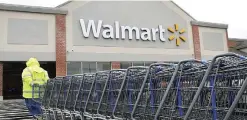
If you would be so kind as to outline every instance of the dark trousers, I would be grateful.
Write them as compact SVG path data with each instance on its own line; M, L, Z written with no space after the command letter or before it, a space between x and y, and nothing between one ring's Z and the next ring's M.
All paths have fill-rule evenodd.
M25 98L25 102L26 106L28 109L30 114L33 116L42 114L41 108L39 103L35 102L33 99L29 98Z

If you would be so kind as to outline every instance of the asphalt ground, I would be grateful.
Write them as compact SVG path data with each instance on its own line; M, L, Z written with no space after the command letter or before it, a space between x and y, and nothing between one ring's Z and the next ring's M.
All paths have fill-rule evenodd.
M7 100L5 101L0 101L0 120L32 120L32 116L30 115L29 114L29 113L26 107L25 106L24 100Z

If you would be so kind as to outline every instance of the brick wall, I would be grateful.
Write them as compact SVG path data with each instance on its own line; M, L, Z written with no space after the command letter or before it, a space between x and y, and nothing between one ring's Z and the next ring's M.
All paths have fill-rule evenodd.
M193 40L194 48L194 58L197 59L201 60L201 53L200 40L199 31L199 27L196 25L192 25Z
M228 35L228 30L226 28L226 36L228 49L229 52L229 48L234 47L235 47L237 43L234 41L230 41Z
M3 90L2 92L3 88L3 65L0 61L0 96L3 96Z
M228 42L228 49L236 46L237 43L234 41L232 41L228 40L227 44Z
M56 15L56 76L65 76L66 74L66 16L64 15Z
M112 65L112 69L120 69L120 62L113 62L111 63Z

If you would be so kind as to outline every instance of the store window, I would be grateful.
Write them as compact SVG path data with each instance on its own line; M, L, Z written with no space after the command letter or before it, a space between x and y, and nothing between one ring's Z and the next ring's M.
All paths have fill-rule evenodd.
M132 63L130 62L121 62L120 65L120 69L126 69L131 66L132 66Z
M133 62L133 66L144 66L144 62Z
M97 62L97 71L111 70L111 62Z
M96 71L96 62L82 62L82 67L83 73L95 73Z
M67 75L81 74L82 73L81 68L81 62L67 62Z

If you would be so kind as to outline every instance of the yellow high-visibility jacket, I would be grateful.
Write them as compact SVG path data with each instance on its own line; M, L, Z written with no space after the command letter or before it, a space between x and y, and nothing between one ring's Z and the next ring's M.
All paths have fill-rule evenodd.
M35 97L33 98L38 98L38 96L34 94L35 96L32 95L33 92L31 91L33 90L32 85L36 84L37 85L44 85L47 81L49 78L47 71L40 67L40 65L37 59L35 58L30 58L26 63L27 67L23 70L22 74L23 88L23 97L26 98L30 98ZM37 88L36 89L37 91Z

